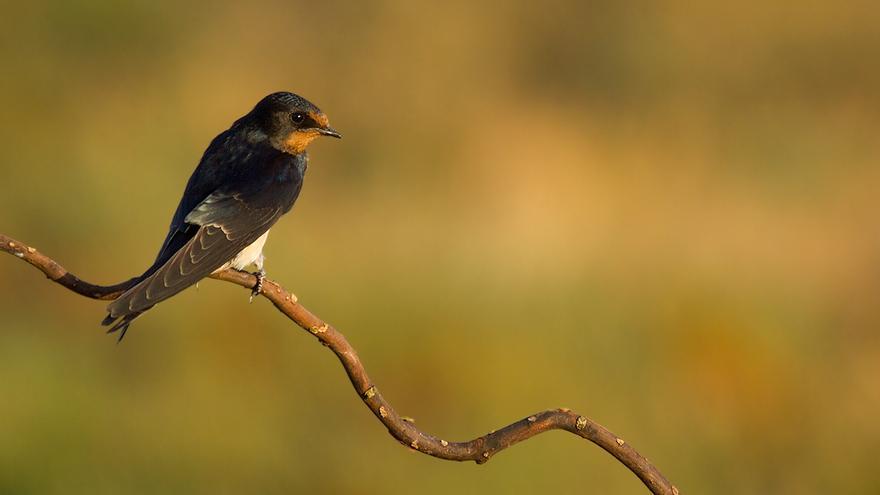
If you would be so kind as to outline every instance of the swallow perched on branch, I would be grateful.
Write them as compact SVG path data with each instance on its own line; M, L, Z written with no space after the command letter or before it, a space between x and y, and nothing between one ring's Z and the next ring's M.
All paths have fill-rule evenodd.
M111 326L107 333L120 331L120 342L132 321L158 303L178 293L212 273L228 268L242 270L252 264L257 268L257 281L251 297L260 293L264 276L262 251L270 229L281 216L290 211L301 190L308 162L306 146L318 136L342 137L329 124L326 114L304 98L289 92L278 92L266 96L250 112L233 123L231 127L213 139L189 180L171 223L169 231L154 263L137 279L137 283L111 303L102 325Z

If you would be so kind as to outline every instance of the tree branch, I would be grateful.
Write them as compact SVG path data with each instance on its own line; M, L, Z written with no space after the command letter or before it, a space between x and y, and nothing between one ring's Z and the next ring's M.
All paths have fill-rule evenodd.
M612 455L634 473L656 495L678 495L678 490L650 463L626 442L596 422L565 408L542 411L478 438L464 442L449 442L421 431L411 422L399 415L378 390L369 377L356 352L344 335L298 303L295 295L287 291L276 282L265 279L262 293L280 311L300 327L308 331L335 354L342 364L358 395L394 438L409 448L441 459L484 463L497 453L515 444L547 431L561 429L591 441ZM112 300L133 285L134 279L112 286L101 286L88 283L71 274L56 262L33 248L0 233L0 249L26 261L41 271L51 280L78 294L94 299ZM250 274L233 270L225 270L210 277L229 282L251 289L257 278Z

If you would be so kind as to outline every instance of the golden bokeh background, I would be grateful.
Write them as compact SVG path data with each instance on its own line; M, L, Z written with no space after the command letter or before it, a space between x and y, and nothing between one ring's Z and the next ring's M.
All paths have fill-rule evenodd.
M266 249L269 275L297 293L303 303L346 333L388 399L422 428L449 440L465 440L548 407L566 406L588 415L630 441L686 493L877 493L880 489L880 222L880 40L877 2L448 2L215 2L203 4L93 1L5 2L0 23L0 174L0 231L30 243L89 281L111 284L140 273L154 258L186 180L210 139L271 91L292 90L319 104L346 139L314 143L310 171L295 210L274 228ZM0 494L305 493L646 493L637 479L597 447L560 433L546 434L502 453L485 466L450 463L414 454L392 440L354 394L335 358L261 300L247 305L247 291L210 280L161 305L136 322L122 346L101 332L104 304L67 293L12 256L0 258Z

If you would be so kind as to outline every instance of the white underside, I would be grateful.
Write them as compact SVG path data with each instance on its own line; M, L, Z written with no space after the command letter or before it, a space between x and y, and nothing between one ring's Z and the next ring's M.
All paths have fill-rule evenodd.
M264 257L262 251L267 239L269 232L267 231L253 243L241 251L231 260L213 272L215 273L231 267L235 269L242 270L253 263L260 272L262 270Z

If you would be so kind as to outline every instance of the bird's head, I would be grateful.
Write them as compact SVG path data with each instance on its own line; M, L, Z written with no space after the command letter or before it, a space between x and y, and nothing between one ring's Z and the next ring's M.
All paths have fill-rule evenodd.
M316 106L298 95L288 92L277 92L269 95L262 99L248 115L250 122L256 126L256 137L267 139L272 146L281 151L292 154L298 154L303 152L311 141L320 136L343 137L337 131L330 127L327 116Z

